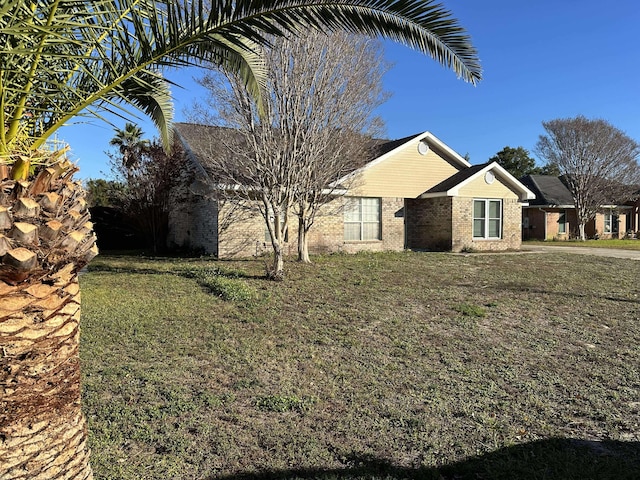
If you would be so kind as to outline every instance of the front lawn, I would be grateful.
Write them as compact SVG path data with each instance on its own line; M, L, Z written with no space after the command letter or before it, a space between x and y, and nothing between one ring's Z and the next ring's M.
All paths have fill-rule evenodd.
M95 479L405 479L633 479L640 470L640 306L637 262L566 255L462 255L411 253L318 256L312 266L289 262L284 283L264 281L264 260L229 262L98 256L81 280L83 299L82 347L83 401L89 425Z

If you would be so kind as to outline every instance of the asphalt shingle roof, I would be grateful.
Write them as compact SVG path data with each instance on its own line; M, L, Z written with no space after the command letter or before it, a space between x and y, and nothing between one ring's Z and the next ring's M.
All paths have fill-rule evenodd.
M424 193L442 193L447 191L468 179L487 166L490 162L478 165L474 165L468 168L462 170L457 173L434 186Z
M241 136L232 129L224 127L212 126L188 123L177 123L173 125L175 129L201 164L206 165L206 158L211 154L212 148L215 148L215 144L216 138L222 138L219 136L238 135L238 143L242 143ZM395 140L379 139L371 139L369 145L369 154L364 164L360 161L356 162L352 165L352 171L355 170L404 144L418 135L418 134Z
M574 206L574 201L573 196L562 181L558 177L545 175L528 175L519 180L536 195L536 199L529 201L530 205L551 205Z

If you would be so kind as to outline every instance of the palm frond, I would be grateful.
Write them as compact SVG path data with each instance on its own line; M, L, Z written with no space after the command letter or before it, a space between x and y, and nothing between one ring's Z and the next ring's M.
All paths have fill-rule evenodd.
M0 7L0 54L0 118L4 127L0 132L0 152L5 151L18 130L32 139L34 146L41 144L60 127L75 116L85 114L100 116L101 109L108 110L128 103L150 115L164 133L169 133L171 118L170 97L166 82L162 81L161 69L210 62L240 75L253 95L259 97L266 76L260 49L273 36L281 36L312 28L327 32L342 30L387 38L407 45L427 54L465 80L475 84L481 77L480 64L469 37L445 8L431 0L42 0L5 0Z

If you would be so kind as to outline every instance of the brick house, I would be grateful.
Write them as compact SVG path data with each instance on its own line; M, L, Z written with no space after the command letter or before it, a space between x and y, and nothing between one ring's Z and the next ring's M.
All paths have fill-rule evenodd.
M313 253L400 250L409 249L451 251L471 249L480 251L518 249L521 243L522 204L535 196L532 192L495 162L473 166L428 131L417 135L379 144L373 159L337 181L343 192L323 207L309 233L309 250ZM228 201L218 202L211 187L215 184L204 167L206 151L202 146L209 127L189 124L176 124L176 132L193 167L189 188L194 195L182 196L189 199L176 204L171 214L169 241L172 246L199 250L222 258L256 255L271 248L263 217L249 206ZM297 222L290 222L286 250L293 255L296 251Z
M522 178L521 182L535 194L536 198L523 207L523 239L554 240L565 240L578 237L578 227L576 211L572 194L559 177L543 175L529 175ZM624 236L629 229L635 231L634 209L632 204L627 205L602 205L601 210L595 217L585 225L585 233L588 238L618 238Z

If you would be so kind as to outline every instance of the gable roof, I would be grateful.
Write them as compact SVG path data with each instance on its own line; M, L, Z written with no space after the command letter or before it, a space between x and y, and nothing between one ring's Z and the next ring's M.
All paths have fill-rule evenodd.
M421 198L429 198L445 196L458 196L460 189L474 180L483 176L486 172L491 171L499 177L501 181L517 193L521 201L530 200L536 198L534 193L496 162L486 162L488 163L471 166L457 173L431 188L418 197Z
M420 195L419 198L425 198L441 196L458 196L460 188L491 170L510 188L517 193L522 201L536 198L535 194L496 162L472 166L468 162L429 131L394 140L371 139L369 151L369 161L364 165L358 165L354 163L352 171L329 186L335 187L354 176L387 160L407 148L413 148L417 142L424 141L431 148L460 171ZM187 153L195 164L199 172L206 178L211 174L205 160L211 153L212 141L221 136L238 136L237 132L231 128L185 123L175 123L175 130Z
M205 168L208 174L216 176L208 160L214 153L215 145L230 144L239 152L246 151L248 147L244 136L236 129L227 127L177 122L174 126L174 130L187 153L194 162L198 164L198 168ZM378 157L380 153L386 151L398 141L391 141L384 139L366 138L366 154L361 158L349 158L349 164L345 164L346 175L358 169L369 161ZM225 161L234 162L234 158L231 154Z
M536 194L536 199L530 203L531 205L542 206L546 206L574 208L574 200L571 193L559 177L544 175L527 175L521 179L522 183L532 190Z
M339 179L335 182L336 186L350 179L354 176L383 162L405 149L410 148L415 142L424 141L428 144L430 148L437 150L439 154L458 168L467 168L471 166L466 160L429 131L418 134L409 136L399 139L382 142L374 146L371 150L371 159L364 165Z

